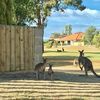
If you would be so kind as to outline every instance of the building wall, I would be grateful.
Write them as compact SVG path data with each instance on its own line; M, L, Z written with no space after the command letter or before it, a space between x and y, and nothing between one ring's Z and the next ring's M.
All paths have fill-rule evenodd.
M76 41L72 43L74 44L72 45L77 46L84 46L84 42Z
M78 46L84 46L84 42L78 41L65 41L66 46L67 45Z

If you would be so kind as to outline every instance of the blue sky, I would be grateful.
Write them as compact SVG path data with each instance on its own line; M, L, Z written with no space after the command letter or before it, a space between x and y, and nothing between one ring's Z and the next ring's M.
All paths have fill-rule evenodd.
M72 25L72 31L73 33L78 32L85 32L85 31L88 27L89 26L93 25L94 26L98 29L100 30L100 0L83 0L83 3L86 7L87 8L83 11L78 10L66 9L64 13L62 12L56 12L52 11L51 14L50 18L49 16L48 19L47 26L44 30L44 39L48 39L52 33L56 32L61 33L64 31L64 26L66 25L70 25L68 24Z

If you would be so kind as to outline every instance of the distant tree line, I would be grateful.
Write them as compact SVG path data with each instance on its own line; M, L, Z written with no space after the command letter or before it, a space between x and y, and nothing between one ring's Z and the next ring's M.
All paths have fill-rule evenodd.
M95 45L96 47L100 47L100 30L97 30L96 27L92 26L89 26L86 31L84 37L84 41L86 45Z

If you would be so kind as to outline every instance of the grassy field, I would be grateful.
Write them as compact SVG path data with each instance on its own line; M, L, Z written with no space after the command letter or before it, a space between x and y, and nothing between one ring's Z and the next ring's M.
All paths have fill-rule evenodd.
M46 80L37 80L36 81L34 72L30 71L26 72L19 72L13 73L15 72L9 73L0 73L0 100L90 100L100 100L100 79L95 77L90 71L88 77L84 76L84 71L81 71L78 66L73 66L73 60L79 56L78 51L79 47L66 47L65 50L65 52L56 52L56 49L58 48L53 48L49 49L45 48L45 53L42 55L48 59L48 63L52 63L54 72L53 79L54 80L50 81L47 72L46 75ZM85 51L85 56L89 57L92 61L94 66L95 71L100 75L100 50L96 48L92 47L80 47L80 49L84 49ZM48 69L48 68L49 67L45 68Z

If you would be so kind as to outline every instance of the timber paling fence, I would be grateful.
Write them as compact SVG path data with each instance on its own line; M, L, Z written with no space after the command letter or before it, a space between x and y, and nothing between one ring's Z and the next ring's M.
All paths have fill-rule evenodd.
M42 34L43 28L31 27L15 26L11 25L0 25L0 72L13 71L29 70L33 70L34 69L34 65L42 60L42 36L41 38Z

